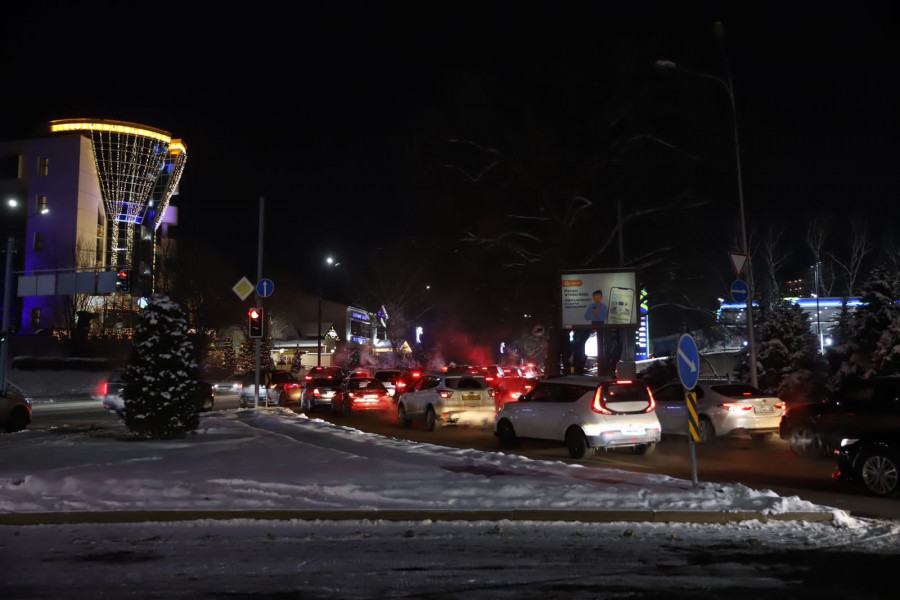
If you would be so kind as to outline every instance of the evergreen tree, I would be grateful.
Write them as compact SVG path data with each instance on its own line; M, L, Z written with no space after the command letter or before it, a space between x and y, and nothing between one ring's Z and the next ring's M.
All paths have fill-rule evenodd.
M897 285L887 270L882 266L877 266L871 271L860 298L861 304L855 308L851 321L854 343L843 363L837 378L838 381L848 377L868 377L881 374L884 368L890 369L896 359L892 359L892 348L898 338L895 328L898 316L898 310L895 300L897 296Z
M235 354L232 336L227 336L223 345L223 358L224 368L228 374L232 374L237 373L237 358Z
M255 340L250 339L249 337L244 337L239 348L237 360L237 368L239 374L254 372L256 363L255 354Z
M275 370L276 366L272 355L271 340L267 337L263 337L260 341L260 367L261 371L268 371ZM255 367L255 353L254 355L254 369Z
M134 335L132 353L127 367L122 395L125 402L125 425L129 430L153 439L168 439L182 436L190 432L195 432L199 424L199 414L194 399L197 383L197 366L193 359L193 349L187 335L187 323L181 307L164 295L154 294L140 314L140 319Z
M299 347L294 350L293 358L291 365L291 373L294 378L297 378L301 371L302 363L302 355L305 353L299 349Z
M819 345L811 327L810 319L797 304L782 299L776 301L766 313L759 330L761 340L757 352L758 385L763 391L776 395L790 404L820 398L824 394L827 375L827 364L818 351Z

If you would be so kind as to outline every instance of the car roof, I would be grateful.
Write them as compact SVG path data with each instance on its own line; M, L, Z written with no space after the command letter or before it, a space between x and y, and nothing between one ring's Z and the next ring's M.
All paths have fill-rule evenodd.
M542 380L538 383L571 384L594 387L601 383L616 381L615 378L603 376L577 375L561 375L563 376L551 377Z

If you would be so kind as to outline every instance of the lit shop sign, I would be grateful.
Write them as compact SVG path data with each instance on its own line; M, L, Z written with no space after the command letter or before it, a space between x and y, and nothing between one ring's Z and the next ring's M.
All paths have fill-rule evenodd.
M352 341L359 344L364 344L368 343L368 338L355 336L351 336L351 341Z
M369 322L369 316L366 314L353 311L351 311L350 316L355 319Z

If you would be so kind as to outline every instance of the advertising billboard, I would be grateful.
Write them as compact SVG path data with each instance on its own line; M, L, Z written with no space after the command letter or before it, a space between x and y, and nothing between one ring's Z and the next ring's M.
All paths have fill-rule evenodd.
M640 314L637 304L636 271L618 270L581 270L579 271L562 271L561 276L561 290L562 324L563 328L584 329L596 329L611 326L638 325Z

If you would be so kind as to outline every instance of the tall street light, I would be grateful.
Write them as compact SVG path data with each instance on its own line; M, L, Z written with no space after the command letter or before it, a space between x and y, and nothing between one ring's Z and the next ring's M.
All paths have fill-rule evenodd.
M322 307L323 291L322 287L323 273L324 272L321 268L319 272L318 301L318 318L317 341L317 366L321 366L322 342ZM339 266L340 263L336 261L333 257L329 256L325 260L326 268L329 269Z
M739 205L742 251L747 257L748 281L748 292L746 302L746 309L748 328L749 363L751 383L754 387L758 387L753 313L752 309L753 287L752 267L748 246L744 205L740 150L740 142L734 90L727 58L724 48L724 28L721 22L716 22L713 28L714 33L719 43L725 68L726 79L722 79L714 75L679 68L676 63L666 60L656 60L656 67L663 70L673 70L710 80L719 84L724 88L730 102L733 130L737 187Z

